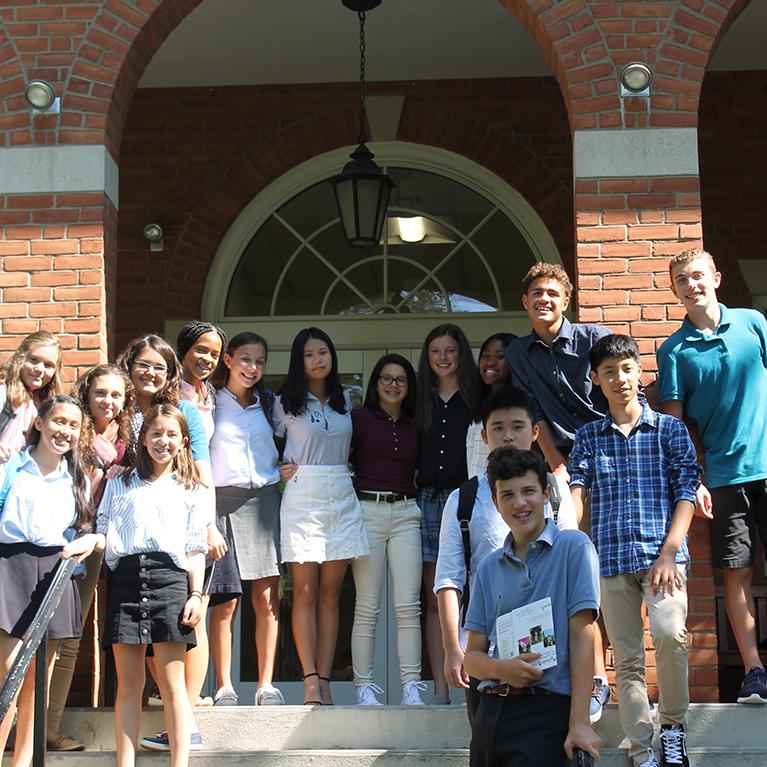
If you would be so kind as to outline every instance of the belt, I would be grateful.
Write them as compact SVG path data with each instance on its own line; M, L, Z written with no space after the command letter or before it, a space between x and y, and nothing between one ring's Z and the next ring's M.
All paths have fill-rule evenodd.
M553 695L550 691L537 686L533 687L529 686L525 687L514 687L506 683L503 683L489 688L485 688L480 691L484 694L493 695L502 697L515 696Z
M359 500L372 501L378 503L393 503L414 498L416 494L402 494L390 493L372 492L357 490L356 494Z

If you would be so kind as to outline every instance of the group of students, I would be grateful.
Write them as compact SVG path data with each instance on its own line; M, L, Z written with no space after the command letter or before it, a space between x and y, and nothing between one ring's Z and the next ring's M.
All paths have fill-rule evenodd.
M59 729L81 631L105 559L108 595L102 643L113 650L117 675L115 722L118 765L133 765L137 746L170 751L172 767L187 765L190 749L203 747L193 716L211 656L216 674L215 705L237 704L230 673L234 616L245 584L254 608L259 706L284 703L273 681L277 645L281 567L289 565L292 583L292 632L302 669L305 704L332 705L330 679L338 632L340 587L351 562L356 591L351 657L358 705L381 705L373 678L373 654L386 562L392 575L403 705L421 705L421 587L425 587L425 640L434 680L434 703L449 703L449 688L464 688L472 731L471 764L477 765L562 765L576 747L598 759L598 739L592 728L610 694L604 665L603 630L613 645L621 717L635 767L657 766L645 680L641 604L647 604L658 667L660 743L664 764L688 765L684 726L688 703L686 637L687 530L695 511L711 518L715 564L724 567L728 610L748 673L738 699L767 703L767 679L756 649L750 579L755 528L767 534L767 451L748 435L766 419L757 404L767 392L767 323L756 311L727 309L715 300L720 277L709 254L695 249L673 258L670 265L672 288L689 313L683 325L659 350L660 396L672 417L651 411L641 391L639 350L633 340L596 325L570 323L564 315L573 288L562 267L537 263L524 278L521 292L533 331L522 339L500 332L483 343L477 365L462 330L450 323L433 328L424 343L417 371L400 354L383 355L372 372L362 407L351 410L332 341L320 328L302 329L293 341L287 376L277 395L264 388L268 342L250 331L229 339L214 325L195 321L182 329L175 348L151 333L131 342L113 365L98 365L78 382L71 397L61 394L61 349L56 337L42 331L26 338L5 366L0 417L0 586L0 659L7 673L59 557L77 557L82 565L51 622L49 746L73 747ZM150 665L168 731L138 741L146 665ZM14 767L31 762L32 669L19 693ZM507 615L543 600L549 612L509 656ZM13 712L0 725L0 746L6 744ZM555 666L539 662L555 648ZM692 427L697 451L681 416Z

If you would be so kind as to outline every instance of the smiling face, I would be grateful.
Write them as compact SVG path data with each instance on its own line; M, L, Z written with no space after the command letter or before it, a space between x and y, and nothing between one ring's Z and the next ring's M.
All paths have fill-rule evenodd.
M326 379L330 373L332 368L332 358L330 350L328 346L323 340L311 338L305 342L303 355L304 365L304 371L307 381L320 381Z
M702 256L692 260L685 264L674 266L671 275L671 288L673 292L688 312L705 311L708 307L717 302L716 291L719 287L721 282L721 274L715 270L714 266L709 258Z
M150 399L162 391L167 381L168 371L167 365L161 354L150 348L144 348L138 354L131 365L130 376L136 391L136 397L140 400Z
M502 385L508 381L509 375L509 371L506 361L504 346L500 340L496 339L488 343L483 350L479 357L478 365L480 377L484 383L494 388Z
M491 411L486 426L481 433L483 439L491 451L500 447L512 447L522 450L530 450L533 442L538 438L538 426L532 424L529 414L523 408L513 407Z
M407 374L404 368L398 364L388 363L381 370L377 383L377 392L380 403L382 407L388 406L391 408L400 408L408 392L408 383Z
M512 532L515 544L524 545L536 539L545 528L544 505L549 496L549 488L543 489L535 472L529 469L524 475L504 480L496 480L493 499L500 514Z
M637 396L640 384L641 364L632 358L626 358L608 357L599 364L596 371L590 373L593 382L600 387L610 405L621 407L632 401Z
M38 345L29 350L20 370L20 377L23 384L29 392L39 391L51 381L55 373L59 358L59 350L56 346Z
M174 460L178 453L187 444L187 439L183 435L179 422L174 417L161 415L155 418L145 431L143 444L156 470L163 472L172 470Z
M61 403L53 406L44 418L37 416L34 422L35 428L41 433L37 448L53 455L63 456L76 446L78 441L82 424L82 412L77 406L67 403Z
M192 384L204 381L212 374L217 365L222 348L222 339L214 330L201 335L185 355L182 361L182 370L184 380Z
M446 379L457 375L459 360L459 343L450 336L446 335L437 337L430 342L427 349L429 364L432 371L438 379Z
M121 377L113 374L106 374L95 378L88 391L88 409L98 430L102 430L121 413L125 402L126 395L124 382Z
M549 326L555 325L562 320L563 314L569 305L570 300L566 293L565 287L556 279L541 277L531 283L526 294L522 298L524 307L533 325L537 323Z
M234 393L244 392L250 389L260 381L265 371L267 355L263 345L258 343L241 345L230 354L224 354L224 363L229 370L227 381L227 387Z

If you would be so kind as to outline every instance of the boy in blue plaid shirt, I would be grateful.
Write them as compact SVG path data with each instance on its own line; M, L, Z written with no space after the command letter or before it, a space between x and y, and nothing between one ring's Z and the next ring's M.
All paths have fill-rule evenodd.
M605 418L585 425L577 431L570 459L571 489L577 510L587 492L591 493L592 538L599 557L602 612L614 652L621 721L630 742L630 756L635 767L657 767L659 763L652 748L653 729L647 699L641 602L646 603L656 655L663 764L689 766L684 727L689 701L686 626L687 607L686 574L689 561L686 537L693 515L701 471L693 444L682 420L654 412L638 398L641 369L637 344L629 336L611 335L598 340L590 350L591 377L608 399L609 413Z

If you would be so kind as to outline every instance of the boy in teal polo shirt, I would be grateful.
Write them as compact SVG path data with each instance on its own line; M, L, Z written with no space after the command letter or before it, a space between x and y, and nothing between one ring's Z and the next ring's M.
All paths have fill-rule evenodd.
M756 641L755 605L751 586L756 532L758 528L763 545L767 543L767 405L767 322L759 312L749 309L731 309L718 302L716 292L722 279L710 254L698 248L680 253L670 261L671 288L688 313L680 328L663 343L657 353L662 411L686 420L698 448L699 459L704 468L704 480L698 495L698 510L711 519L711 547L714 566L724 569L725 606L747 673L737 697L739 703L767 704L767 675L761 662Z

